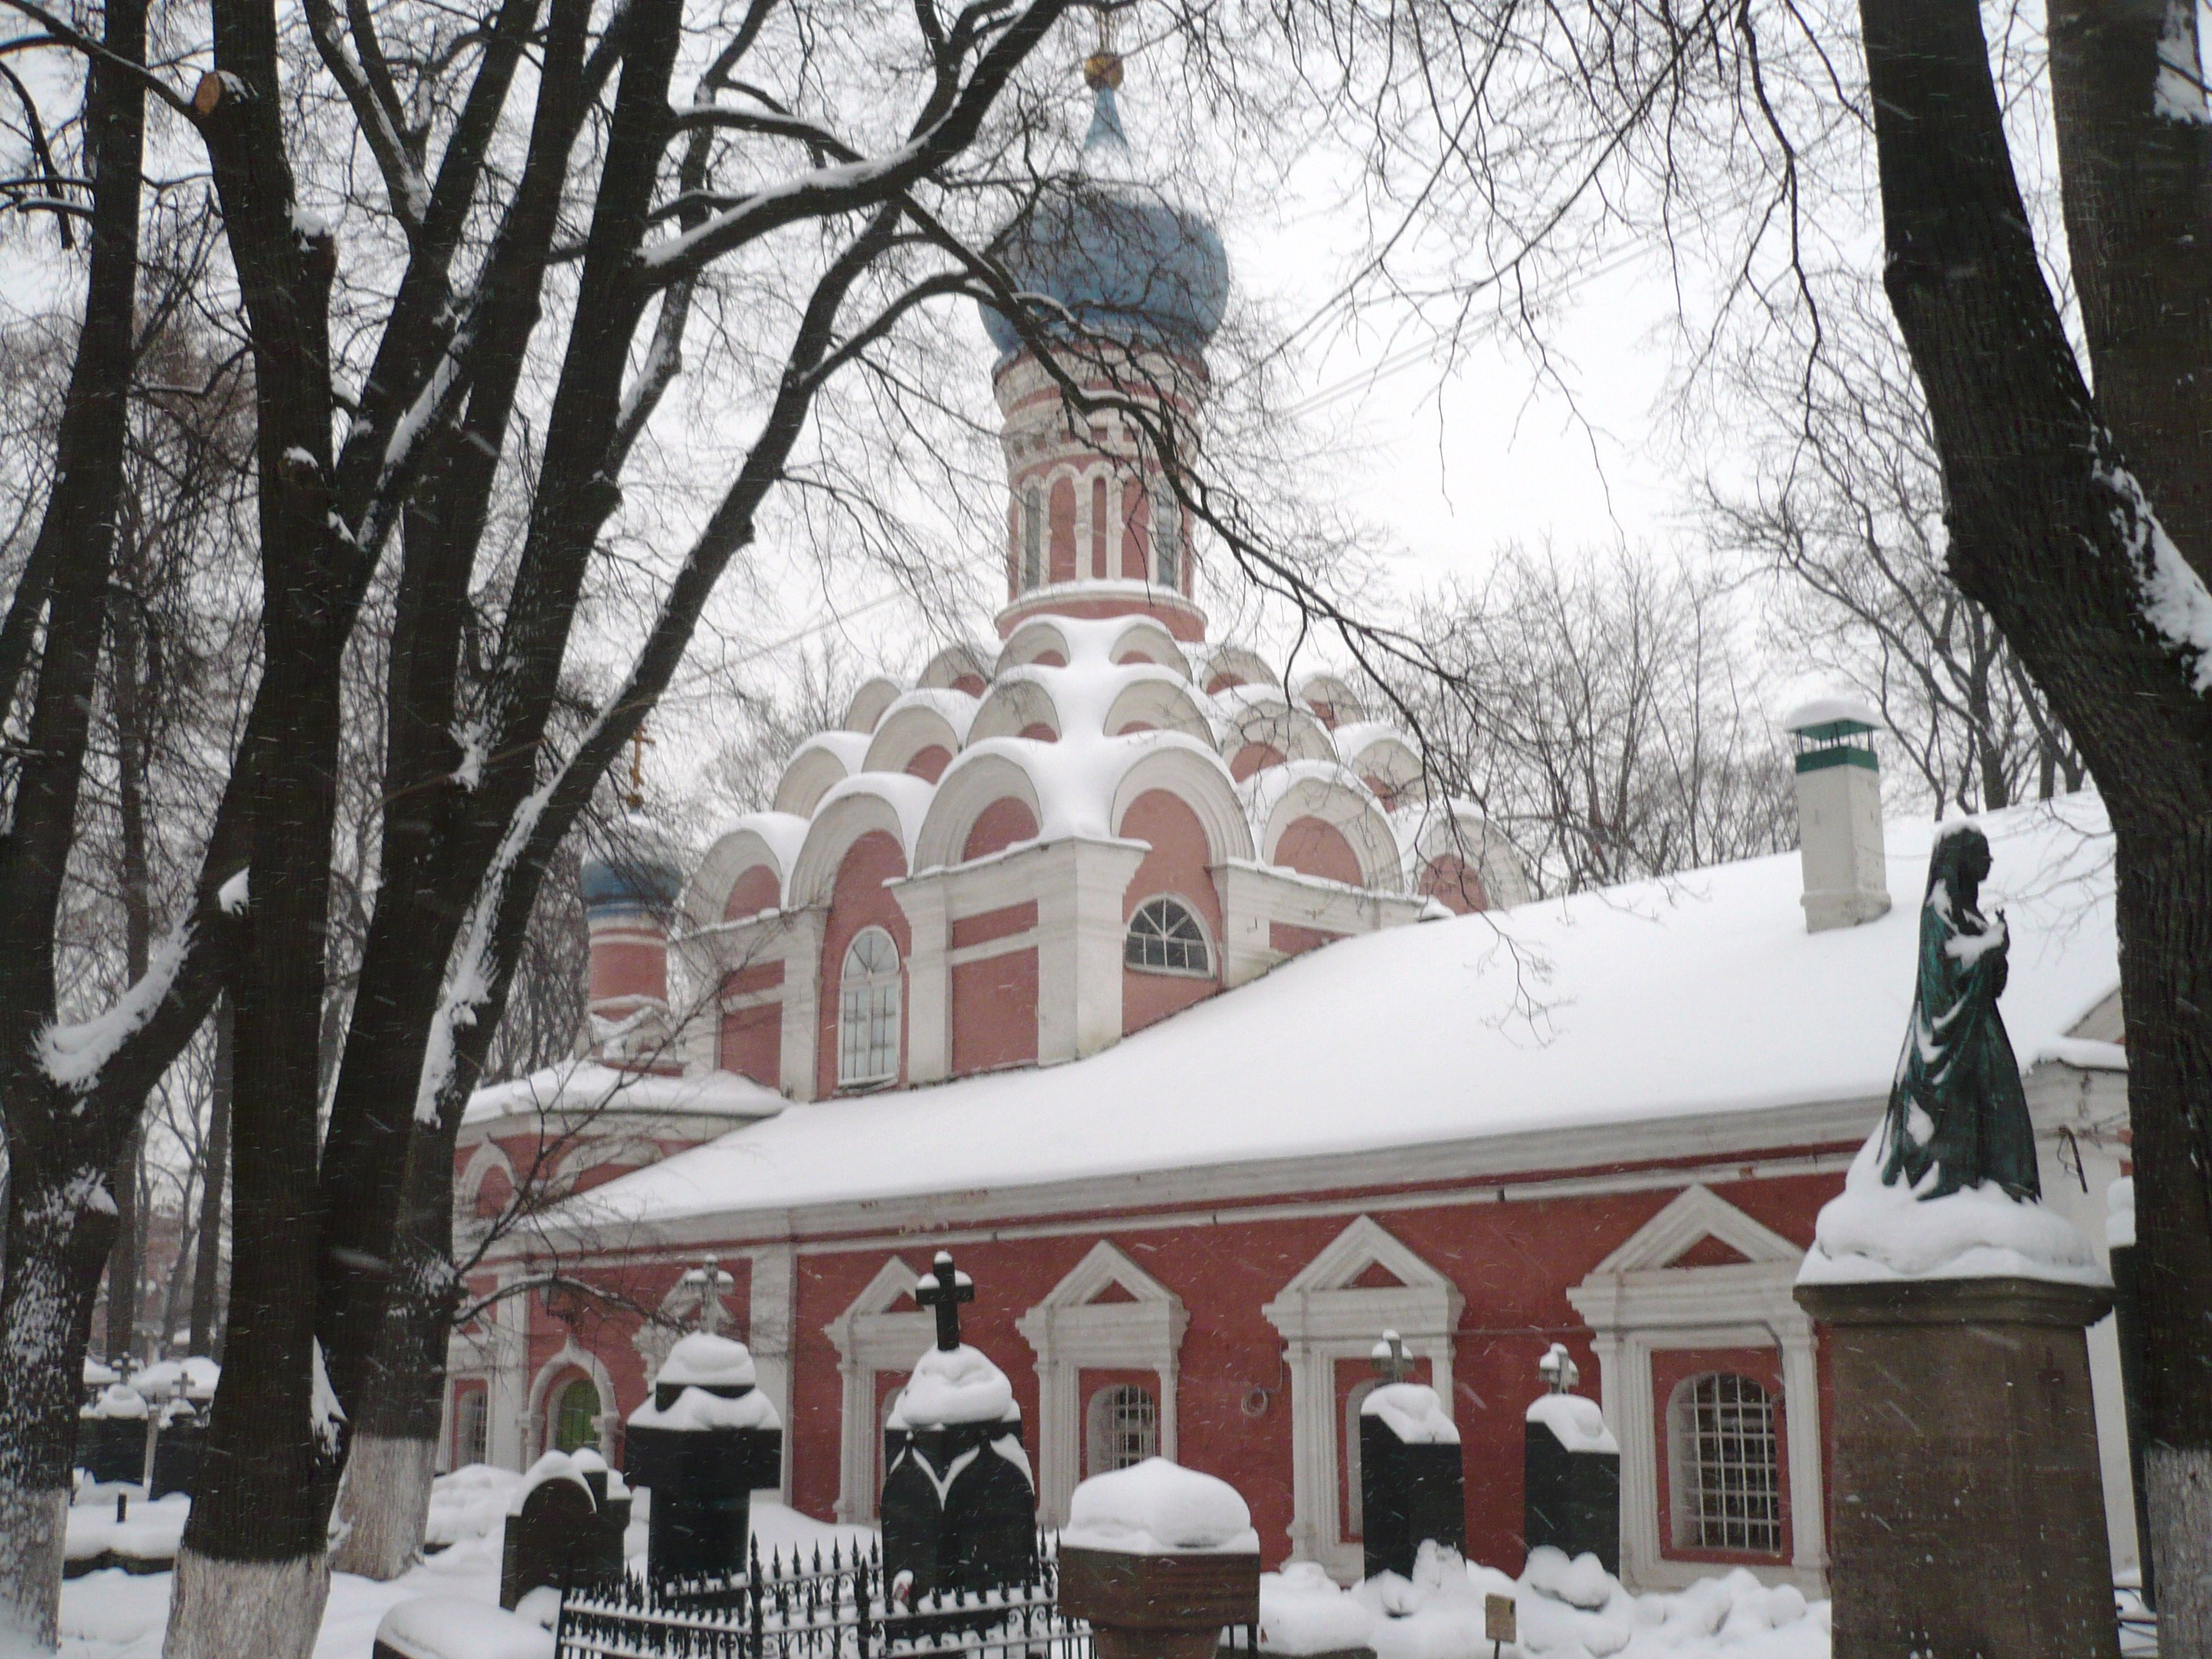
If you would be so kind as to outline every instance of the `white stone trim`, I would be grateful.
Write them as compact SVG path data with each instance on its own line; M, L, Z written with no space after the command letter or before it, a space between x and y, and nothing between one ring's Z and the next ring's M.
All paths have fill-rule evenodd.
M755 1362L757 1388L774 1404L785 1426L779 1487L784 1502L792 1499L793 1471L793 1340L797 1294L796 1278L797 1251L786 1244L751 1251L747 1343Z
M1593 1328L1605 1416L1620 1446L1621 1577L1637 1591L1681 1587L1715 1571L1710 1563L1668 1560L1663 1553L1658 1508L1660 1435L1653 1400L1652 1355L1660 1350L1748 1348L1780 1350L1793 1552L1790 1565L1751 1569L1767 1583L1792 1582L1808 1596L1826 1595L1825 1498L1821 1474L1821 1418L1813 1326L1791 1294L1802 1251L1700 1184L1692 1184L1567 1292L1569 1301ZM1742 1263L1686 1269L1670 1265L1708 1236L1746 1257Z
M1029 929L948 951L945 958L948 967L956 967L1036 948L1038 944L1037 929Z
M1042 1300L1018 1320L1018 1328L1036 1353L1040 1407L1037 1446L1040 1519L1048 1527L1065 1524L1068 1501L1079 1478L1085 1436L1080 1385L1081 1370L1152 1370L1159 1378L1160 1455L1176 1459L1179 1346L1189 1320L1182 1302L1111 1243L1102 1239ZM1097 1304L1092 1298L1115 1284L1128 1292L1133 1301Z
M523 1451L525 1467L541 1455L548 1442L544 1418L548 1395L553 1380L567 1370L581 1370L593 1383L602 1407L596 1419L601 1454L611 1460L615 1455L613 1430L620 1412L611 1373L597 1356L578 1346L571 1336L564 1341L563 1346L537 1371L531 1382L526 1412Z
M1285 1340L1291 1396L1294 1514L1289 1534L1293 1558L1317 1561L1344 1583L1358 1578L1364 1563L1360 1545L1344 1541L1339 1493L1340 1466L1334 1368L1339 1360L1367 1358L1383 1328L1398 1330L1410 1355L1430 1360L1433 1386L1443 1401L1452 1401L1453 1336L1464 1301L1453 1282L1363 1213L1291 1280L1261 1311ZM1378 1263L1401 1282L1395 1287L1359 1288L1352 1282Z
M901 1297L910 1296L919 1274L902 1260L894 1256L882 1267L845 1311L823 1328L838 1352L842 1382L840 1486L835 1513L840 1522L864 1525L875 1518L880 1490L881 1427L876 1410L877 1376L880 1370L908 1371L934 1340L935 1322L928 1312L897 1313L889 1311Z

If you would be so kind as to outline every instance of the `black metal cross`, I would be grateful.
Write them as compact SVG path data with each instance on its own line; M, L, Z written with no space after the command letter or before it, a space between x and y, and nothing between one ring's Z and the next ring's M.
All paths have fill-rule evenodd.
M915 1302L923 1308L933 1310L936 1316L936 1346L940 1351L950 1352L961 1346L958 1305L975 1300L973 1280L956 1270L951 1253L940 1250L934 1258L932 1273L918 1279L914 1292Z
M1370 1352L1375 1367L1387 1382L1394 1384L1404 1382L1413 1372L1413 1362L1406 1352L1403 1340L1395 1330L1386 1330Z

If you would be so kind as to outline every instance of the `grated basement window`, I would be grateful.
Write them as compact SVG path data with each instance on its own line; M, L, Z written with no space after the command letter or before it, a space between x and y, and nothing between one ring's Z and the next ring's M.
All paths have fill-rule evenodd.
M1778 1555L1783 1548L1780 1474L1773 1400L1758 1382L1738 1375L1715 1373L1688 1379L1675 1390L1669 1422L1675 1547Z
M1133 968L1205 975L1211 972L1210 953L1204 931L1188 908L1173 899L1158 898L1142 904L1130 921L1125 949L1125 963Z

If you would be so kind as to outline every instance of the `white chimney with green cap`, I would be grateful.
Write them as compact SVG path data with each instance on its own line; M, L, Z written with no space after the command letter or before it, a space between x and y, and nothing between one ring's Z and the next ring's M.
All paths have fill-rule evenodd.
M1808 702L1792 711L1783 723L1796 742L1795 768L1804 887L1802 899L1808 933L1853 926L1877 918L1889 910L1879 766L1871 738L1882 722L1866 702L1853 697L1824 696Z

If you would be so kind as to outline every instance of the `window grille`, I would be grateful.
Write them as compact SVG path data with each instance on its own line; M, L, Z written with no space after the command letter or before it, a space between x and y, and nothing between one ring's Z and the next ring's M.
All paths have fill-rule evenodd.
M559 1395L555 1423L554 1449L570 1453L585 1447L597 1447L599 1438L597 1423L600 1405L597 1386L587 1378L580 1378L568 1384Z
M1173 591L1181 588L1181 507L1172 490L1162 485L1154 491L1151 511L1152 539L1154 553L1157 586Z
M897 1072L901 998L900 961L896 944L885 930L871 927L856 936L845 953L841 981L839 1077L841 1086L849 1087L893 1080Z
M1773 1401L1764 1388L1752 1379L1731 1374L1709 1374L1687 1380L1676 1389L1669 1424L1675 1547L1778 1555L1783 1548L1780 1474Z
M1158 898L1142 904L1133 917L1126 937L1125 960L1128 966L1163 971L1201 974L1211 973L1210 953L1204 931L1188 908L1173 899Z
M459 1396L454 1461L456 1467L488 1462L488 1395L483 1389L471 1389Z
M1139 1385L1127 1384L1103 1389L1092 1397L1089 1411L1089 1474L1094 1476L1128 1468L1159 1454L1158 1412L1152 1392Z
M1043 503L1040 487L1031 483L1024 491L1021 515L1023 544L1022 563L1022 586L1025 592L1042 584L1043 577L1042 553L1043 541Z

